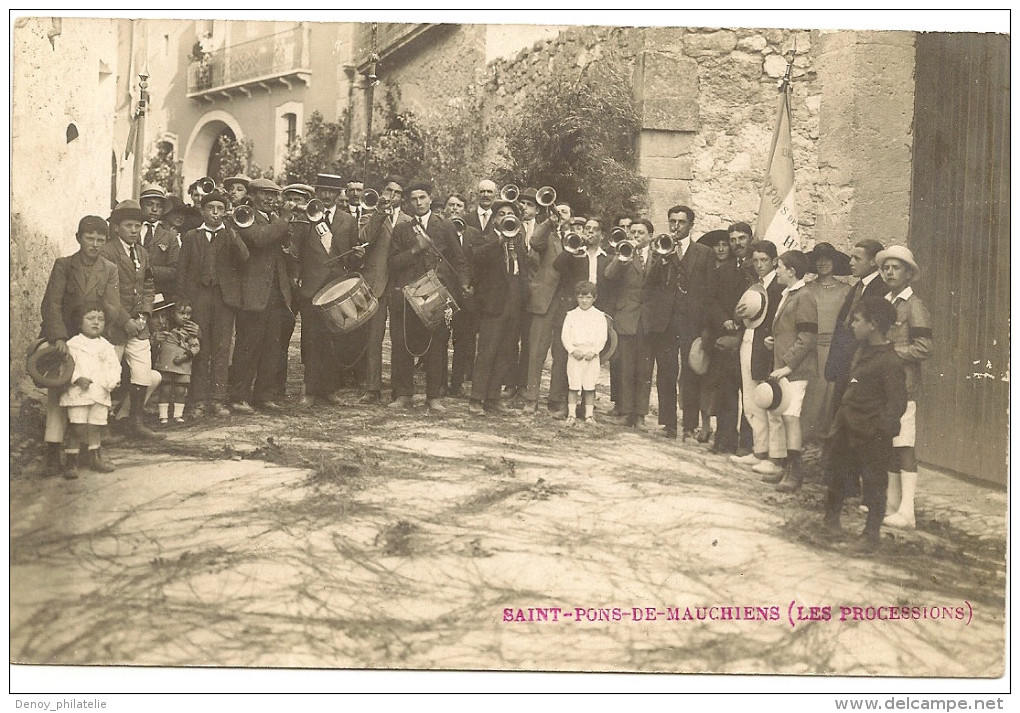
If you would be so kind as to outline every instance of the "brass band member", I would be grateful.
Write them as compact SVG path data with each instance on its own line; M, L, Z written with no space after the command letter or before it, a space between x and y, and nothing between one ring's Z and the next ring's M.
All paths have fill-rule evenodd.
M392 302L390 331L392 346L392 381L394 400L389 406L396 408L410 408L414 391L413 372L415 355L424 358L426 371L426 401L430 410L442 411L446 408L441 404L443 364L447 357L449 328L442 324L430 333L404 298L402 288L426 274L430 270L435 270L440 280L455 300L461 300L470 283L470 271L451 224L431 211L432 184L419 180L408 187L411 206L415 215L413 221L398 225L393 232L389 264L393 283L390 295Z

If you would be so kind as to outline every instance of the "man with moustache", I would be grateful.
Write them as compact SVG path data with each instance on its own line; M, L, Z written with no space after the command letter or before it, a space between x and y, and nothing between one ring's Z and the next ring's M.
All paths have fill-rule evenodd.
M492 213L492 206L496 196L496 185L491 179L483 179L478 183L477 190L477 204L476 208L465 216L465 220L468 225L478 230L479 234L484 231L491 219Z
M477 346L478 328L477 297L478 277L472 270L476 296L465 300L460 309L453 317L452 328L453 353L448 395L456 397L462 395L462 387L465 380L473 380L473 368ZM482 235L479 229L467 223L465 213L466 204L461 194L453 193L446 199L443 217L453 225L459 243L467 261L473 265L474 249L481 241ZM490 214L487 218L491 217L492 201L488 206Z

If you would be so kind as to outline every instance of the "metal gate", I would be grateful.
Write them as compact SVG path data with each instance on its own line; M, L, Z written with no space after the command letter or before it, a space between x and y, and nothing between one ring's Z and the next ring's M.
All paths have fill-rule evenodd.
M923 367L923 391L919 401L917 457L927 464L999 483L1006 483L1007 469L1009 387L1010 161L1010 48L1008 35L960 33L922 33L917 35L914 157L909 242L923 273L916 289L932 314L935 354Z

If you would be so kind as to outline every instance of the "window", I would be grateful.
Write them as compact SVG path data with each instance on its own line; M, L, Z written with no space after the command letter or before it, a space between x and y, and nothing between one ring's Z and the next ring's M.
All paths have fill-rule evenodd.
M286 147L289 148L293 145L297 137L297 115L293 113L287 113L282 116L285 123L285 127Z

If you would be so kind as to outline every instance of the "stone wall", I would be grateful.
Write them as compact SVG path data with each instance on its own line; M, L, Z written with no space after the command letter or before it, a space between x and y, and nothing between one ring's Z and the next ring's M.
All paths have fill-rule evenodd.
M116 20L84 19L17 18L13 31L13 54L11 144L10 305L11 393L30 382L25 378L24 362L28 347L39 331L41 301L54 259L77 251L74 235L80 217L90 214L108 217L111 200L111 159L117 61ZM67 132L72 123L77 136L69 141Z

